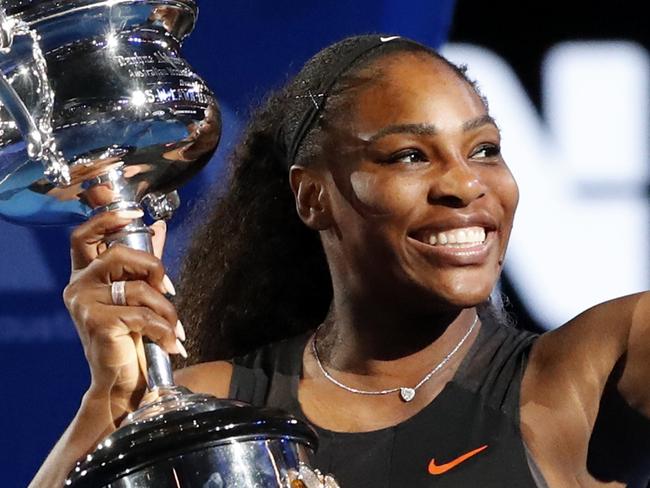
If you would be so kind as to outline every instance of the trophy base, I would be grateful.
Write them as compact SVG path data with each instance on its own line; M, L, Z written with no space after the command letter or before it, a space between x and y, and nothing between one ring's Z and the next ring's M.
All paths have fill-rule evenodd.
M243 402L218 399L208 395L194 394L181 387L171 387L166 391L161 391L158 398L129 415L124 425L101 442L95 451L79 462L66 481L66 485L78 488L135 488L154 487L158 488L203 487L265 487L290 488L303 478L300 474L308 470L309 459L317 446L317 436L310 426L279 410L268 408L255 408ZM310 482L302 485L311 488Z
M319 488L323 485L300 484L297 474L306 465L309 454L303 445L285 441L281 439L252 439L213 446L206 445L198 446L197 450L182 453L138 468L104 485L82 485L106 488L227 488L275 487L282 488Z

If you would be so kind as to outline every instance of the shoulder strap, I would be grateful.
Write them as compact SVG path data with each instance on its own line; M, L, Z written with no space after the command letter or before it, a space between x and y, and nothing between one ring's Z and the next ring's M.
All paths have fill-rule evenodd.
M230 398L250 403L256 406L272 406L286 409L285 403L289 405L296 389L302 369L302 357L305 345L311 332L303 334L267 345L250 353L233 359L233 372L230 387Z
M518 423L519 415L519 395L521 382L528 359L530 348L538 335L511 326L500 324L488 319L482 325L479 335L455 376L454 382L467 389L479 394L486 403L507 414Z

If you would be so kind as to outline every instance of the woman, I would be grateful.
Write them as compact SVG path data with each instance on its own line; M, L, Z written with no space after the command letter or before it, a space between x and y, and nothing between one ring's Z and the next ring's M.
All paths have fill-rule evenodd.
M650 365L650 294L640 294L602 304L539 338L506 325L489 301L500 272L518 198L517 186L500 154L500 135L483 99L462 71L429 49L406 39L363 36L344 40L316 54L285 89L271 97L252 122L235 155L228 188L193 243L184 271L179 307L183 321L193 327L187 337L191 362L201 362L176 373L178 382L198 391L281 407L312 422L322 438L315 466L335 475L343 487L464 486L499 487L623 486L649 476ZM98 244L103 236L127 224L136 214L103 214L78 227L72 238L72 277L64 295L83 342L92 373L92 383L73 422L34 480L34 486L59 486L76 459L87 452L139 403L145 388L138 361L142 333L159 342L170 353L183 353L184 331L165 293L175 294L158 258L117 246L105 252ZM111 298L111 282L125 281L126 306L115 306ZM160 254L165 226L155 224L156 246Z

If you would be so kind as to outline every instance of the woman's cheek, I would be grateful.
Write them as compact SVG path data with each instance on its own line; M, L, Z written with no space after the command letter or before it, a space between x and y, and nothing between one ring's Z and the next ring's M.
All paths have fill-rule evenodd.
M358 206L357 210L364 215L371 216L405 215L410 212L420 199L426 205L426 192L423 193L422 182L416 179L393 177L362 171L356 171L351 174L351 186L355 202Z
M489 185L493 188L501 203L502 207L511 212L514 213L518 204L519 198L519 189L514 177L508 168L505 166L498 172L489 174L488 177Z

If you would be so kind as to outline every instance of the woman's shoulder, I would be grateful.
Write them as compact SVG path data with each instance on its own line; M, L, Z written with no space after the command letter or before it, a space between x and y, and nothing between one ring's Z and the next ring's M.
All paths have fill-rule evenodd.
M542 334L536 342L531 357L532 364L541 371L552 372L554 376L563 371L565 375L570 375L579 378L584 374L590 374L601 383L606 380L618 360L626 349L632 316L639 313L639 306L646 302L650 305L650 294L646 292L613 299L596 305L581 313L560 327Z
M593 417L603 388L615 365L625 350L625 343L627 339L626 315L630 313L640 295L632 295L608 301L594 306L562 325L541 335L535 342L531 350L526 376L530 392L550 391L558 394L551 394L551 399L557 396L559 401L565 402L572 399L589 411L588 418ZM570 391L570 395L565 394Z
M302 359L305 346L313 331L308 331L293 336L268 343L243 354L235 357L232 361L235 367L257 370L269 376L275 373L287 375L299 375L302 369Z
M312 331L269 343L237 356L229 361L213 361L197 364L175 371L175 380L177 384L184 386L195 392L211 394L220 397L229 397L233 376L243 369L255 371L255 375L271 376L277 373L287 375L299 375L302 368L302 354L305 345Z
M593 427L604 395L623 394L627 402L642 412L650 412L650 398L647 387L648 374L646 357L650 350L650 291L610 300L592 307L558 328L542 335L532 349L524 386L524 397L553 406L557 412L562 410L580 413L582 425Z
M594 437L595 430L612 422L616 424L616 415L600 416L603 406L612 403L612 399L619 397L621 382L617 373L621 359L634 355L628 348L632 324L650 315L650 293L641 293L611 300L592 307L558 328L541 335L533 346L521 389L521 420L524 437L536 460L548 472L569 473L573 475L577 472L587 475L585 464L586 452L598 451Z
M224 398L228 396L233 369L233 365L227 361L211 361L194 365L175 371L174 374L175 382L179 385L184 386L196 393L201 393L210 394L222 398Z

